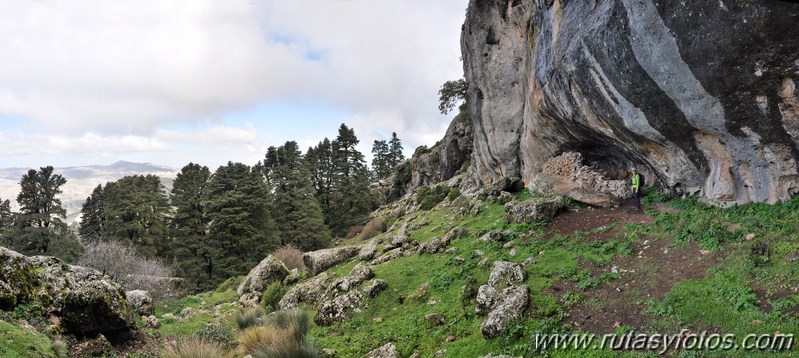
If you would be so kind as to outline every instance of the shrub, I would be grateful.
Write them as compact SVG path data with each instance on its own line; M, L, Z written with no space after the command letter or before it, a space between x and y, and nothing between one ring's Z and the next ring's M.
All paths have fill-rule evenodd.
M361 240L367 240L383 232L385 232L386 228L385 222L382 218L376 217L367 223L361 232Z
M224 292L229 290L233 290L237 289L239 285L240 285L244 278L244 276L237 276L235 277L231 277L226 280L220 284L219 285L215 290L217 292Z
M228 346L232 346L234 342L233 334L230 328L224 326L218 323L214 324L206 324L205 327L195 332L194 331L194 335L200 338L218 343L222 345Z
M280 301L287 291L287 287L283 286L280 282L273 282L267 287L262 296L262 300L261 301L264 308L271 311L277 308Z
M300 357L318 357L318 351L305 339L308 329L309 320L306 313L301 311L279 311L267 317L263 326L251 327L242 332L239 341L241 355L250 355L257 358Z
M461 195L459 188L455 187L452 187L449 191L447 195L448 200L451 201L455 200L457 198Z
M154 298L164 298L175 294L173 284L169 279L163 279L173 277L173 270L160 259L144 257L137 252L134 246L112 241L99 241L88 246L78 262L79 265L93 268L110 277L121 285L127 290L147 290Z
M239 329L244 329L255 326L260 325L261 320L265 313L263 309L259 307L255 307L242 311L237 312L235 319Z
M364 227L363 225L356 225L349 228L345 236L346 239L350 239L361 233Z
M302 257L303 253L298 247L291 244L287 244L280 247L271 254L284 263L289 270L296 269L302 271L306 269Z
M449 187L445 185L440 185L432 188L427 186L423 186L417 189L417 194L416 201L420 206L422 210L430 210L446 198L450 191Z
M224 358L233 357L233 355L222 345L217 342L199 337L192 337L179 340L174 346L169 347L164 353L164 358Z

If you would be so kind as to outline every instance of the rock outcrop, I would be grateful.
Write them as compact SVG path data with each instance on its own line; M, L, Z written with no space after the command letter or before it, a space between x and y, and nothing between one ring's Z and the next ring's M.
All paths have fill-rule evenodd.
M96 271L91 269L69 265L56 258L48 257L28 257L0 246L0 303L3 309L10 309L20 304L35 301L41 306L44 314L57 317L64 331L70 333L89 334L125 331L135 328L134 312L129 303L122 287Z
M345 247L337 247L310 252L303 253L303 262L308 269L311 275L316 275L335 265L345 261L360 253L361 247L353 246L349 246Z
M138 315L145 316L149 316L153 314L154 310L153 303L153 299L151 295L146 291L140 290L132 290L125 293L127 299L132 308Z
M471 179L486 186L502 177L520 177L529 185L543 171L545 162L565 152L580 152L586 165L612 179L624 179L624 172L633 165L646 176L648 183L675 194L698 194L707 201L723 205L784 200L799 192L799 91L799 41L799 4L787 1L756 1L734 2L710 0L686 1L624 0L567 1L563 0L471 0L462 33L462 52L474 137Z
M271 255L269 255L251 270L239 286L237 290L239 301L244 307L253 306L258 304L265 289L273 282L281 282L289 275L289 271L283 262Z
M540 221L547 222L551 220L563 206L563 199L559 195L551 198L535 198L523 201L513 201L506 203L504 207L508 217L509 222L514 223L530 223Z
M476 312L487 316L480 329L484 337L489 339L494 338L502 334L509 323L521 316L527 308L529 297L529 290L527 286L517 285L526 281L526 272L521 265L503 261L496 261L494 265L487 284L479 287L476 298L477 303Z

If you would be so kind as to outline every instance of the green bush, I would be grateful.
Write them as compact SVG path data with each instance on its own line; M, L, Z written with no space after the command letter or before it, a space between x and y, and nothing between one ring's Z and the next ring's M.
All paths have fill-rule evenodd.
M283 286L280 282L274 282L269 285L263 293L261 303L265 310L270 311L277 309L279 302L287 291L287 287Z
M449 187L445 185L440 185L432 188L425 186L420 187L417 191L417 195L416 202L421 205L421 210L430 210L442 201L449 195L450 191Z
M235 342L231 329L222 325L217 323L218 324L207 324L202 328L194 333L194 335L205 340L212 341L221 344L225 346L232 346Z
M219 284L215 290L217 292L224 292L230 290L236 290L243 280L245 276L237 276L235 277L231 277Z
M460 190L456 187L452 187L449 191L447 195L447 199L450 201L452 201L459 197L461 194Z

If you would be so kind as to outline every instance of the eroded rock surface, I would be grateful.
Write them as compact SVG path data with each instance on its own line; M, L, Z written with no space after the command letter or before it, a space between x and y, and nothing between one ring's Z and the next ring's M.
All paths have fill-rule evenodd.
M258 304L265 289L273 282L281 282L289 275L289 271L283 262L271 255L269 255L251 270L239 286L237 290L239 301L244 307L254 306Z
M303 253L303 262L308 269L311 275L316 275L339 263L346 261L359 253L362 248L355 246L349 246L345 247L338 247Z
M461 45L474 137L471 179L486 186L500 178L517 176L530 186L548 160L565 152L579 152L588 166L612 179L624 180L623 171L635 165L649 183L676 194L700 194L705 200L724 205L751 202L773 202L786 199L799 191L799 91L799 41L799 3L787 1L756 1L734 2L710 0L686 1L621 0L572 1L556 0L509 1L505 0L470 0L462 34Z
M534 198L522 201L512 201L505 204L505 209L508 219L512 223L531 223L540 221L547 222L551 220L563 206L563 198L559 196L549 198Z
M518 318L523 314L527 307L529 299L529 290L527 286L521 285L526 279L526 272L521 265L503 261L496 261L494 265L487 284L479 287L476 297L477 304L476 313L482 315L487 315L485 320L481 325L481 333L488 339L494 338L502 334L509 323Z

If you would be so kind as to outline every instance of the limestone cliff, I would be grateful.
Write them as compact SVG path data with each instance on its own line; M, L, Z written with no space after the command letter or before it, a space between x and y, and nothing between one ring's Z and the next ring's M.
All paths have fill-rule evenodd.
M462 52L474 137L471 175L484 185L504 176L520 176L528 185L542 171L545 161L567 151L579 152L588 164L616 178L628 167L635 165L645 173L648 182L676 194L695 194L722 205L750 202L776 202L799 192L797 165L799 136L799 40L799 3L772 0L756 1L703 0L683 1L623 0L470 0L462 35Z

